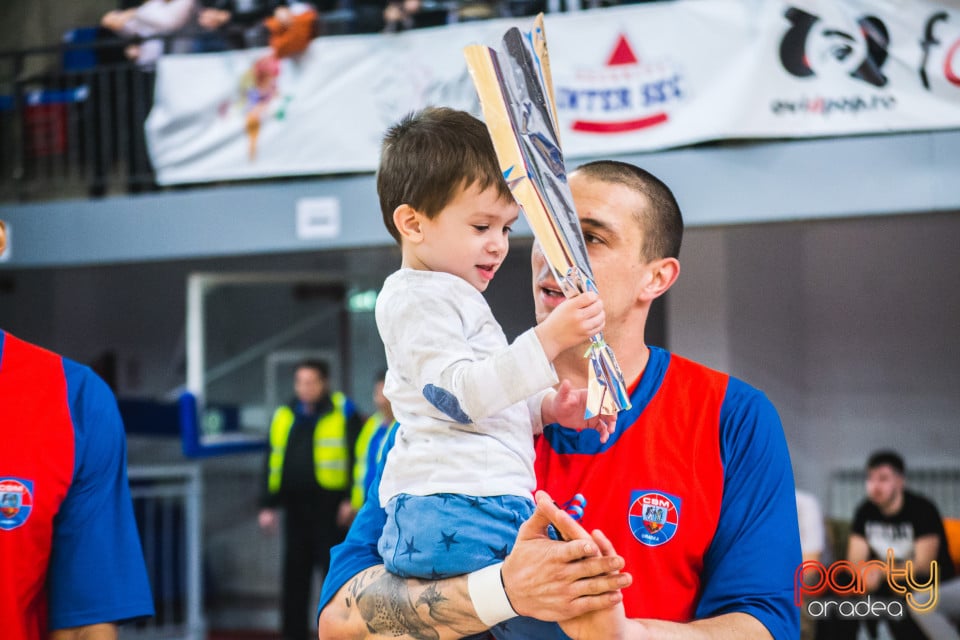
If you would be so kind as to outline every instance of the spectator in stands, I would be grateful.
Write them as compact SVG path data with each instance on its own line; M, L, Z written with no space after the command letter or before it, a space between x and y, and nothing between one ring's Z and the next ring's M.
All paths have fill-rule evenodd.
M130 44L125 50L127 57L136 61L139 66L151 67L165 51L164 40L150 36L170 35L182 30L190 24L196 13L195 0L147 0L135 8L110 11L101 19L101 25L121 37L144 39L138 43ZM176 40L171 43L171 52L189 52L193 49L190 40Z
M127 481L125 435L116 402L108 387L87 367L19 339L0 329L0 437L7 452L0 461L0 616L3 638L26 640L117 639L117 622L153 615L153 605ZM0 220L0 256L6 247L6 229Z
M271 35L292 27L299 33L299 25L294 25L304 20L301 16L309 14L312 19L311 38L317 34L317 10L324 11L333 9L337 0L314 0L309 3L284 0L201 0L202 5L198 17L198 23L205 31L219 33L224 39L227 47L236 49L267 46L270 42Z
M394 425L395 420L390 402L383 393L386 371L382 370L376 375L372 397L376 410L366 421L357 440L355 449L354 482L351 502L354 510L358 511L363 504L382 456L385 440L389 431Z
M902 457L894 451L880 450L870 455L866 467L866 498L857 508L851 528L846 559L854 564L871 560L887 561L888 552L892 552L898 568L906 561L911 561L918 583L923 584L928 581L932 563L937 563L941 585L953 578L954 570L948 554L942 519L936 506L926 498L905 488L905 465ZM918 626L917 621L921 617L914 614L908 604L903 604L905 615L899 618L889 616L885 621L896 640L911 640L928 637L932 640L941 640L942 635L927 636ZM901 597L891 589L884 573L880 571L869 571L865 576L868 593L875 598L893 599ZM834 619L819 637L836 638L855 638L859 624L858 620L840 620ZM936 620L927 616L927 621L933 625Z
M389 0L383 10L384 31L389 33L424 27L439 26L447 23L449 19L449 11L445 6L432 3L427 3L422 0Z
M125 56L136 63L135 69L119 69L115 70L116 92L102 92L100 87L95 88L92 102L102 109L114 109L113 126L108 130L115 136L114 140L126 140L119 150L125 165L129 193L156 189L144 134L144 124L152 106L155 74L154 66L163 53L189 53L196 50L196 39L191 31L196 19L196 0L147 0L136 7L108 12L101 20L101 26L121 37L138 39L124 48ZM91 187L91 196L103 195L106 172L110 169L104 163L105 154L101 148L95 148L93 158L94 181ZM111 138L98 137L98 145L109 147ZM127 128L128 135L119 134L121 128ZM168 36L167 41L151 36ZM169 39L170 35L179 33L180 37ZM93 126L101 127L99 121Z
M326 362L310 360L297 364L294 376L295 398L288 404L277 409L269 429L269 444L265 467L262 507L258 518L261 528L268 532L279 530L279 508L284 511L283 541L282 640L307 640L309 604L314 567L327 570L330 548L341 540L354 515L350 503L352 459L356 438L361 426L361 419L350 400L339 392L330 393L328 385L329 370Z

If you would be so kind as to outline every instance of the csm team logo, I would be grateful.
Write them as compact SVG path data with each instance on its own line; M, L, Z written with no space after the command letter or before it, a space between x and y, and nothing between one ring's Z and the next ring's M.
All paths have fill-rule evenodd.
M681 503L680 498L663 492L651 490L632 491L631 502L628 512L628 522L631 532L638 541L647 546L658 546L664 544L674 537L678 529Z
M28 519L33 507L33 485L31 481L14 478L1 478L0 483L0 530L12 530L22 525Z

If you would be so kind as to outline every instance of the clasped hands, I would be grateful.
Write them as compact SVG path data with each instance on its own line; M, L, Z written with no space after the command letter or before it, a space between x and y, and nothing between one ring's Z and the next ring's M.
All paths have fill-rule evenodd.
M623 636L626 622L620 590L632 584L632 575L622 572L624 562L605 535L598 530L589 533L568 514L557 506L545 491L537 491L535 513L520 527L514 548L503 563L502 574L507 596L517 614L558 622L565 633L575 640L614 640ZM547 531L551 524L562 537L562 541L553 540Z

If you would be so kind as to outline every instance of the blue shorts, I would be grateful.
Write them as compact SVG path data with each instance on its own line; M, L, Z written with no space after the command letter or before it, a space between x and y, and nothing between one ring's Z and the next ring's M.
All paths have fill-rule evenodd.
M472 497L460 494L438 494L423 496L402 494L390 499L386 507L386 522L377 547L387 569L396 576L437 579L471 572L503 560L512 549L519 526L533 514L534 500L515 496ZM499 640L546 640L567 638L556 624L518 616L490 629L493 636Z
M468 573L503 560L512 548L519 527L533 512L534 504L531 499L514 496L475 497L458 494L438 494L423 496L401 494L390 499L386 508L387 519L378 544L378 550L388 571L402 577L435 579Z

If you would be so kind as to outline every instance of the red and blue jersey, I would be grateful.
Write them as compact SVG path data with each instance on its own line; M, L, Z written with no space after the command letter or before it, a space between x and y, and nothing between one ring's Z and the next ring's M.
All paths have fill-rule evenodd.
M124 432L115 400L108 387L90 369L0 331L0 436L5 454L0 457L0 612L4 637L39 640L50 630L126 620L154 613L127 482Z
M761 392L738 380L657 348L650 348L650 360L631 394L632 408L618 416L616 432L602 445L595 430L577 431L549 424L536 444L536 471L539 483L561 506L580 493L585 499L581 523L587 530L600 529L609 537L635 581L624 593L625 612L629 617L683 621L742 611L759 619L775 638L794 638L798 633L798 611L792 601L793 575L801 560L792 470L780 420L773 406Z
M630 618L649 618L682 622L736 612L748 613L764 624L774 638L796 638L799 633L799 611L793 602L793 574L801 560L792 468L780 420L774 407L761 392L738 380L653 346L646 369L631 392L632 409L619 414L615 433L602 445L595 430L578 431L549 424L535 446L537 481L561 506L580 494L585 498L581 523L589 530L602 529L624 560L634 583L624 591L625 612ZM381 562L376 545L385 518L375 499L360 510L344 543L334 549L320 599L320 610L353 575Z

